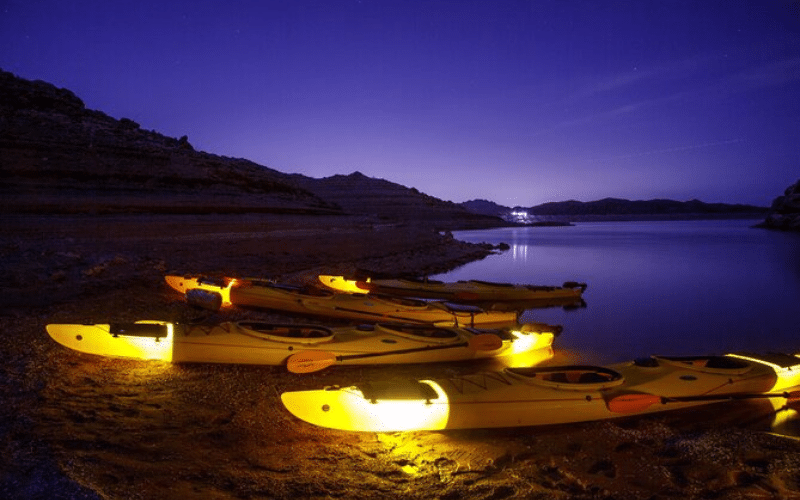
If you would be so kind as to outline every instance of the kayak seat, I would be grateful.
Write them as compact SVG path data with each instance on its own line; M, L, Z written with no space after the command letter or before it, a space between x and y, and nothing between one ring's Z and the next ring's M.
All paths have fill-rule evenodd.
M579 378L578 383L586 384L593 383L600 383L605 382L609 380L609 378L597 373L592 372L582 373Z

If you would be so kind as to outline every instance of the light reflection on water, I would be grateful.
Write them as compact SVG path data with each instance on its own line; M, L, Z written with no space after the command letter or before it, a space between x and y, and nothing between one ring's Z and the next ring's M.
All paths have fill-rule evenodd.
M689 355L748 350L759 352L771 351L800 352L800 235L751 228L754 220L730 221L632 222L620 223L581 223L571 227L508 228L456 232L454 237L466 241L510 244L509 250L433 278L446 281L469 279L559 286L566 281L586 282L589 286L584 295L588 307L574 311L565 311L559 308L527 310L522 319L564 325L564 332L556 341L556 346L582 353L586 362L605 364L655 354Z

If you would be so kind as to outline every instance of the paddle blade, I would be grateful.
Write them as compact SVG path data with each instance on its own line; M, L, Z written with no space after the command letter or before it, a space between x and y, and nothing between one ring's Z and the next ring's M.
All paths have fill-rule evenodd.
M489 333L485 333L471 337L468 342L468 347L476 351L491 351L499 349L502 347L502 339L497 335Z
M645 410L654 404L658 404L662 401L661 397L649 394L625 394L613 398L607 402L607 407L611 412L624 414L637 413Z
M316 372L335 364L337 359L335 354L325 351L320 351L310 350L296 353L289 357L287 361L287 367L288 371L299 374Z

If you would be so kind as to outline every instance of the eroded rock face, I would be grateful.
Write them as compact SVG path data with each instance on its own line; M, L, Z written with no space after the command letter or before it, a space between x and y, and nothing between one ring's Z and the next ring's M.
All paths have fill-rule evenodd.
M776 198L772 203L771 210L766 219L766 220L758 226L773 229L800 231L800 179L797 182L787 188L783 195Z
M296 174L291 175L242 159L230 158L195 150L188 137L174 138L146 130L129 118L115 119L100 111L87 109L83 101L70 90L58 88L47 82L25 80L0 69L0 199L0 213L246 213L257 212L283 214L350 215L375 218L383 223L419 224L450 229L499 226L504 224L501 219L473 214L453 203L441 200L404 186L358 173L315 179Z
M28 81L0 69L0 166L3 175L0 184L0 211L16 212L151 211L244 210L306 212L339 212L338 208L296 185L284 174L246 160L223 157L195 150L186 136L177 139L143 129L134 121L127 118L115 119L100 111L87 109L83 101L72 92L42 81Z

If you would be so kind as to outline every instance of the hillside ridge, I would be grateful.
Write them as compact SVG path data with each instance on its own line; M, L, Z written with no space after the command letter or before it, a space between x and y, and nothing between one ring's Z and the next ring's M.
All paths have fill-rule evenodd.
M493 227L504 224L502 220L472 213L458 205L382 179L372 179L360 173L315 179L298 174L287 174L245 159L231 158L195 150L187 136L173 138L145 129L129 118L114 119L101 111L88 109L82 100L71 91L39 80L28 81L0 69L0 165L3 175L0 183L0 213L279 213L321 215L351 215L398 223L421 223L443 228Z

